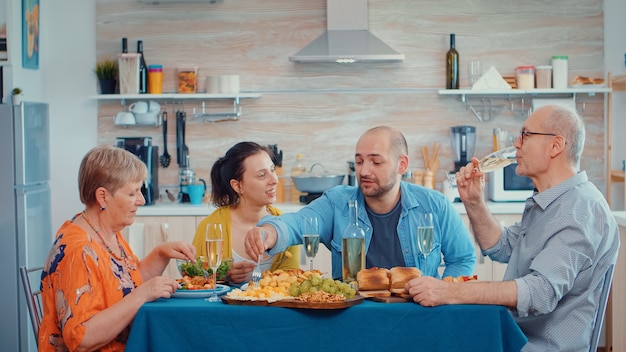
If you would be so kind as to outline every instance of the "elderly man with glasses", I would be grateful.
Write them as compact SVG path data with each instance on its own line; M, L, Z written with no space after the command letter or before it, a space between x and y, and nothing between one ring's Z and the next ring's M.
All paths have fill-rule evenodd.
M467 211L473 234L483 253L496 261L508 263L503 282L450 283L426 277L411 280L405 287L415 302L428 306L447 304L496 304L508 306L517 322L529 339L522 351L586 351L590 348L593 328L600 303L600 295L608 268L616 262L619 245L618 227L602 194L589 180L585 171L580 171L580 161L585 140L585 128L582 120L573 109L551 104L536 110L525 122L515 143L517 164L516 174L530 177L536 189L532 196L527 199L521 222L503 228L490 213L483 198L484 174L479 168L476 157L458 172L457 183L460 196Z

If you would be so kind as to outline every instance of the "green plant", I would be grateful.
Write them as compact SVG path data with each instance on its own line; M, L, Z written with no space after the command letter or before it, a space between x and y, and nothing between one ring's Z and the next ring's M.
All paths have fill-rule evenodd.
M11 93L13 95L17 95L22 94L23 90L20 88L17 87L13 89Z
M118 71L118 65L117 61L109 59L105 59L97 63L95 71L96 75L99 80L112 80L117 79Z

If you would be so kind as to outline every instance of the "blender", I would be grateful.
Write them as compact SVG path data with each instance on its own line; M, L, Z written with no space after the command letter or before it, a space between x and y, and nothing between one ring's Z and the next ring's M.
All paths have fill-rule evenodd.
M451 133L450 137L453 154L454 166L454 170L448 173L446 179L443 183L444 193L451 202L460 202L460 198L458 192L456 184L455 173L468 163L470 162L474 152L476 137L476 128L473 126L467 126L455 126L451 127Z

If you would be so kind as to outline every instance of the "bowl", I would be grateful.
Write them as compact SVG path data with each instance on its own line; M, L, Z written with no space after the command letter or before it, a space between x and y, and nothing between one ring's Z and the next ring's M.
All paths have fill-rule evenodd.
M208 272L203 268L200 258L199 257L195 264L188 260L176 259L177 267L181 276L188 276L192 277L197 276L208 276Z
M345 175L329 174L318 174L304 173L306 174L295 175L291 177L296 187L300 192L313 193L321 193L328 189L338 185L342 184Z
M134 113L136 124L143 125L158 125L158 113L150 112L146 113Z

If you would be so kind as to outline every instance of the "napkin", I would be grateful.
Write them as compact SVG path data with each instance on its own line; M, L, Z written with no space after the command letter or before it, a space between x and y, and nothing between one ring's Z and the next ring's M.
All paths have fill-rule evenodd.
M491 66L472 86L472 90L508 90L512 89L510 85L505 81L495 67Z

